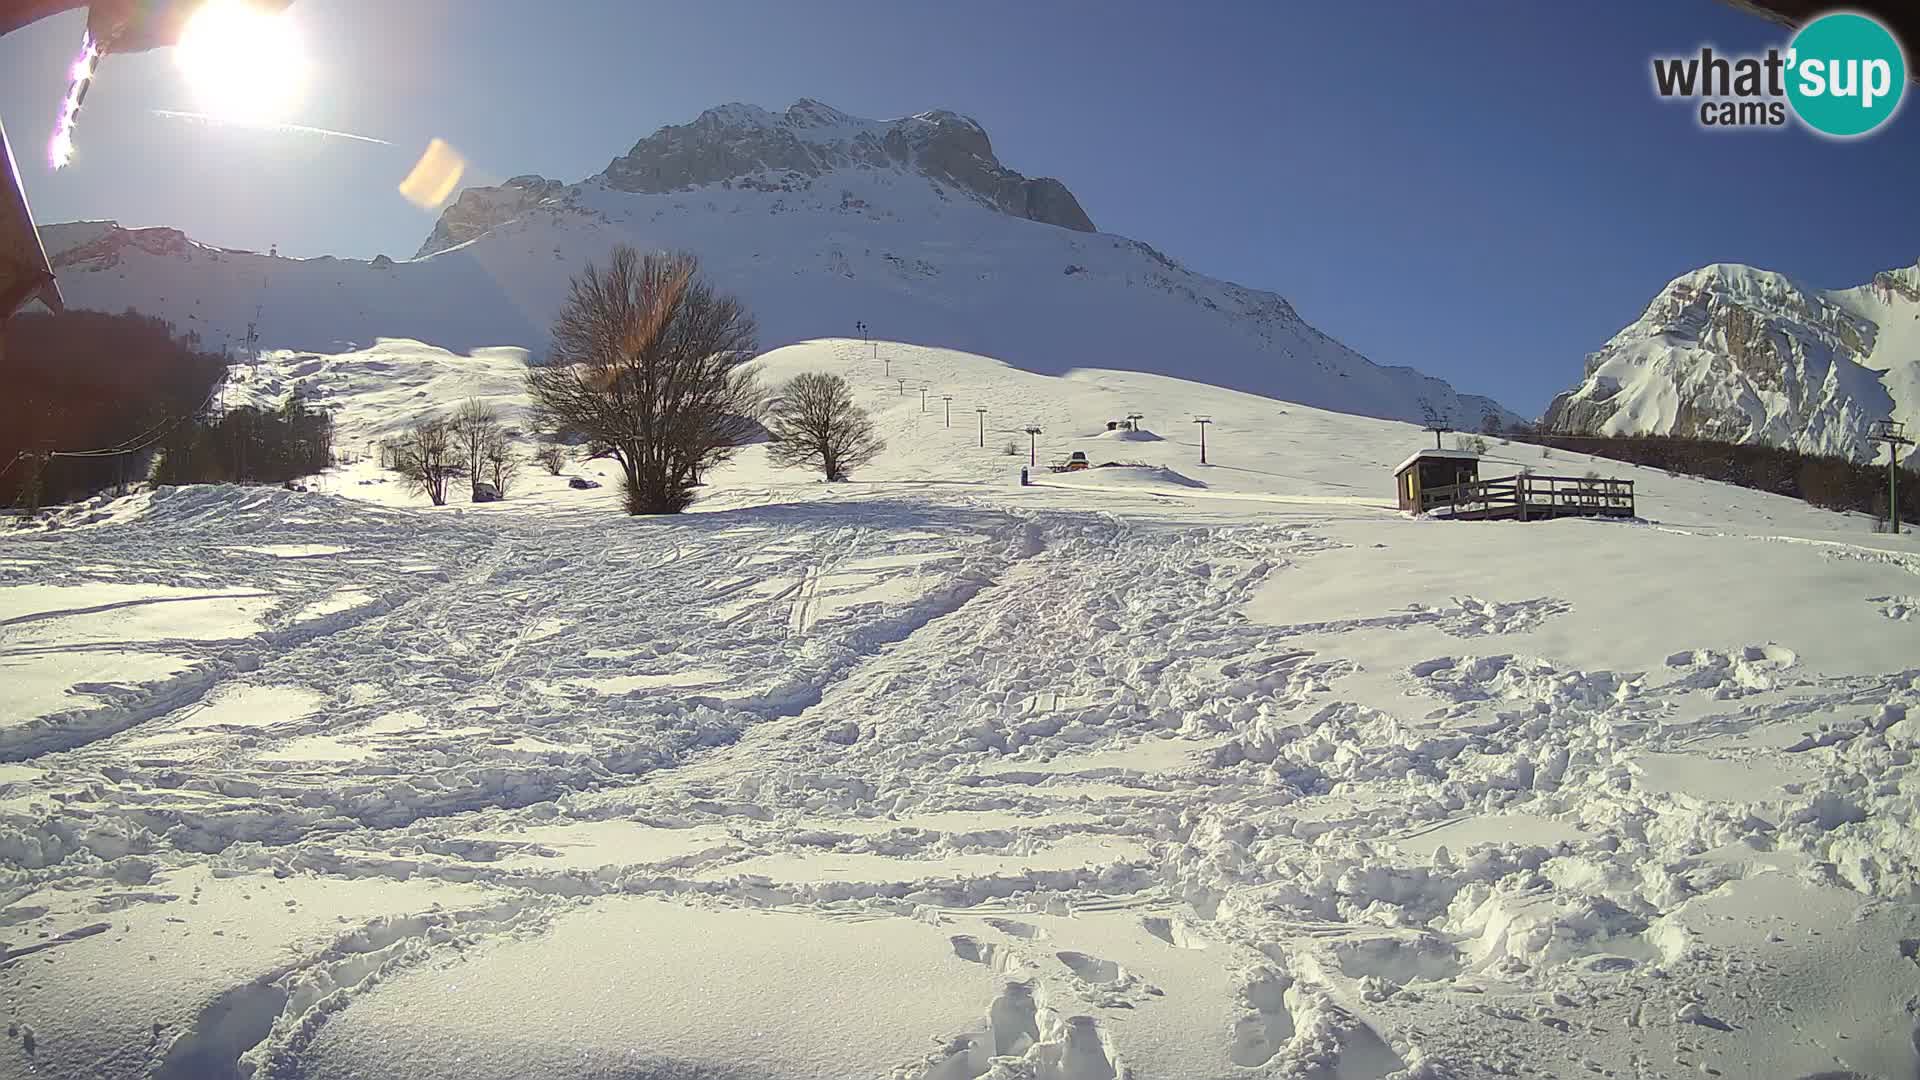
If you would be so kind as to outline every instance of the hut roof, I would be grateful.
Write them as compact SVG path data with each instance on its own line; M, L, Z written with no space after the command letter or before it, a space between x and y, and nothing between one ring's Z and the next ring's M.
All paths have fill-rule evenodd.
M1478 461L1480 456L1475 452L1467 450L1436 448L1426 448L1414 453L1400 463L1394 471L1397 475L1421 459L1430 458Z
M61 296L55 284L26 202L20 175L6 140L4 129L0 127L0 319L11 316L18 307L36 298L55 311L61 307Z

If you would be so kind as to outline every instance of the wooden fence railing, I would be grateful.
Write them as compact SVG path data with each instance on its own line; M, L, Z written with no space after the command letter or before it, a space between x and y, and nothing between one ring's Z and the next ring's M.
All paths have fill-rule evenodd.
M1633 516L1635 509L1632 481L1606 478L1562 477L1529 474L1472 481L1453 486L1426 489L1421 492L1422 513L1440 513L1458 517L1531 519L1570 516Z

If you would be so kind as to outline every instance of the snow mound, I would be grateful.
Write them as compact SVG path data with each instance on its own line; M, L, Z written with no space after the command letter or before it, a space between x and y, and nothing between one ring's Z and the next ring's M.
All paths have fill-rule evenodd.
M1116 462L1095 462L1092 468L1080 472L1061 474L1068 483L1084 479L1093 483L1143 487L1172 486L1195 488L1206 488L1206 484L1166 466Z

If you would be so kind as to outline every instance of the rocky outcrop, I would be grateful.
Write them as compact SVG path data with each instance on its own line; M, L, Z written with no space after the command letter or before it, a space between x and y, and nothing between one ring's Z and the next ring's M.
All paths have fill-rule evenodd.
M796 190L830 171L852 168L913 170L1005 214L1083 232L1096 231L1091 220L1064 184L1051 178L1029 178L999 163L984 128L970 118L942 109L884 123L856 118L818 102L804 98L780 115L742 103L709 109L689 124L668 126L639 141L627 154L612 161L598 179L613 190L642 193L664 193L718 184Z
M444 210L434 229L413 258L423 258L466 242L498 226L517 219L529 210L542 206L563 206L570 202L575 192L571 185L534 175L515 176L497 187L471 187L463 190L455 201Z
M196 246L181 230L162 227L128 229L108 223L85 223L96 227L76 236L77 242L67 243L68 237L42 232L54 272L77 268L100 270L118 265L128 252L140 252L148 255L185 259Z
M1869 285L1847 290L1815 290L1780 274L1732 264L1715 264L1674 279L1653 300L1641 317L1587 359L1581 384L1555 397L1542 420L1550 431L1573 434L1661 434L1780 445L1805 451L1871 459L1877 451L1869 435L1873 421L1903 414L1920 402L1897 401L1892 387L1903 385L1915 360L1887 341L1887 327L1900 329L1920 315L1920 268L1882 272Z

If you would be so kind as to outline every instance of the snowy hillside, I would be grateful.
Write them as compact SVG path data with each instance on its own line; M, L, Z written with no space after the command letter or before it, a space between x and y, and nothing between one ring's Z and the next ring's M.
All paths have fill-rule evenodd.
M1552 430L1571 433L1670 434L1773 444L1864 459L1885 455L1868 437L1872 422L1890 417L1920 427L1920 265L1881 273L1868 285L1842 290L1813 290L1785 276L1740 265L1715 264L1682 276L1665 287L1641 316L1588 359L1583 383L1555 398L1544 419Z
M872 414L888 449L852 485L960 482L1007 486L1034 455L1036 481L1096 493L1115 487L1207 505L1214 501L1364 507L1370 513L1394 507L1392 467L1434 437L1416 425L1306 407L1169 376L1093 369L1046 377L985 356L897 342L828 338L771 350L756 362L763 384L773 388L800 372L824 370L846 375ZM355 463L315 481L322 490L424 509L425 498L409 494L374 462L378 440L396 435L424 415L443 414L468 397L482 398L532 447L523 382L526 354L516 349L481 349L463 357L417 341L384 340L369 348L334 354L269 351L258 365L236 365L225 400L274 408L296 389L308 402L330 408L336 419L336 448ZM1487 476L1522 470L1579 476L1591 470L1634 480L1643 502L1668 523L1770 527L1777 521L1830 530L1845 519L1786 497L1734 496L1727 486L1618 462L1489 438ZM766 465L763 447L748 446L702 505L717 509L764 498L803 479ZM608 490L585 494L546 478L532 478L521 497L576 508L584 501L616 506L611 485L618 472L609 462L585 462L569 470L609 484ZM1141 465L1056 475L1045 467L1078 450L1093 464ZM1207 416L1210 467L1199 466L1197 416ZM1140 412L1144 432L1107 431L1106 423ZM1023 430L1030 425L1043 429L1032 441Z
M999 163L978 123L941 111L889 122L865 121L804 100L780 115L748 106L726 106L642 140L603 173L574 185L523 175L498 188L468 190L446 209L416 260L285 259L208 248L166 229L127 230L97 221L48 226L41 232L70 304L118 311L130 306L169 318L215 347L239 344L256 320L265 346L329 352L387 337L411 338L456 351L511 344L539 351L571 276L618 243L694 250L718 285L742 295L760 320L764 347L850 333L859 321L891 339L997 356L1023 369L1052 375L1083 366L1179 374L1272 397L1359 414L1417 420L1432 414L1469 429L1513 414L1409 368L1378 366L1305 323L1283 297L1202 276L1140 242L1098 232L1063 184L1023 176Z
M1569 1077L1914 1077L1920 884L1914 793L1920 782L1920 545L1792 500L1494 440L1485 469L1632 477L1644 521L1470 524L1410 518L1393 509L1390 465L1429 438L1414 425L1309 408L1164 376L1099 370L1052 377L946 348L839 338L794 343L759 361L769 383L812 369L844 373L890 445L845 485L774 468L751 446L677 519L625 519L613 493L538 475L495 504L427 509L360 461L320 478L321 492L185 487L102 500L0 542L0 965L9 1008L0 1077L558 1080L583 1076L803 1080ZM500 348L467 356L397 339L342 353L272 352L232 393L273 400L292 387L338 409L344 450L470 394L518 410L520 354ZM1078 449L1101 468L1016 484L1030 424L1043 462ZM1201 466L1191 415L1214 417ZM1127 412L1145 413L1142 433L1106 430Z

